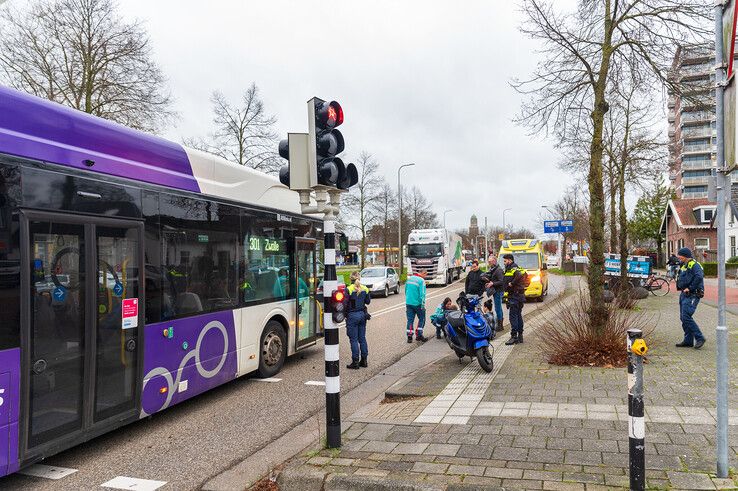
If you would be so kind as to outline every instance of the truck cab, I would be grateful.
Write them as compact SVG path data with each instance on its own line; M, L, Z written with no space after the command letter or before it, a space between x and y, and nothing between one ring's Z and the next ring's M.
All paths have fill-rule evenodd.
M525 295L527 299L534 299L540 302L548 293L548 268L544 257L542 243L536 239L514 239L503 241L499 253L500 262L504 254L512 254L518 266L526 270L530 279L530 285L526 290Z
M446 285L459 278L463 267L463 257L461 251L461 240L459 236L444 229L420 229L411 231L408 237L405 265L409 274L424 272L426 276L426 283L432 285Z

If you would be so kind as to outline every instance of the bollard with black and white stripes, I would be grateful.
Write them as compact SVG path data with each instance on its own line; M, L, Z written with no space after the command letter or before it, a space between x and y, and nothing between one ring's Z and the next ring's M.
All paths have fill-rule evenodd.
M641 491L645 489L645 427L643 393L643 357L648 349L642 337L642 331L638 329L630 329L627 333L628 367L628 403L629 425L629 455L630 489L634 491Z
M337 280L335 264L335 222L332 217L324 219L324 279L323 283L324 299L324 327L326 414L326 442L328 448L339 448L341 444L340 384L339 371L339 337L338 324L334 322L333 315L334 306L333 295L337 288Z

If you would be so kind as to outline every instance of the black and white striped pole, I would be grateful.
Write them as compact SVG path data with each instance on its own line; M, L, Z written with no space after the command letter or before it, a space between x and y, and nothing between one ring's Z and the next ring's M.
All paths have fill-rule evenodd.
M645 489L645 427L643 393L643 357L648 349L642 337L642 331L638 329L630 329L627 333L628 367L628 403L629 425L629 455L630 489L634 491L641 491Z
M337 448L341 446L340 386L339 367L339 338L338 323L333 321L337 304L334 294L337 290L337 279L335 265L335 222L332 216L326 216L324 223L324 331L325 367L326 417L327 448Z

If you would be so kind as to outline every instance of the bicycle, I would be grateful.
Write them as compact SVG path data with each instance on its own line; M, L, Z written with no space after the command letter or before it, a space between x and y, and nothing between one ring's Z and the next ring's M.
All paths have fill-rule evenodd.
M668 278L665 278L655 274L650 274L644 286L644 288L655 296L664 296L668 294L670 290L670 282Z

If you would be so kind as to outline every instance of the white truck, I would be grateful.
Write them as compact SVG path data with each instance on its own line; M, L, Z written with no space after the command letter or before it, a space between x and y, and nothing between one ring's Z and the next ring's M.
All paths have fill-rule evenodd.
M446 285L459 278L464 268L464 256L462 252L462 241L460 236L445 229L420 229L411 231L408 237L405 265L409 274L423 272L427 274L425 283L435 285Z

